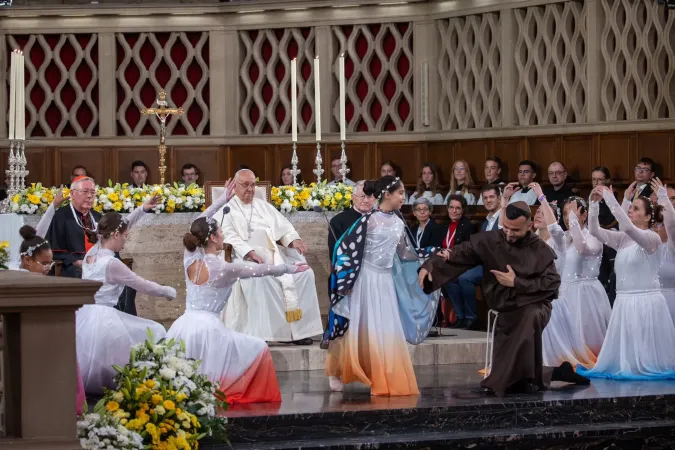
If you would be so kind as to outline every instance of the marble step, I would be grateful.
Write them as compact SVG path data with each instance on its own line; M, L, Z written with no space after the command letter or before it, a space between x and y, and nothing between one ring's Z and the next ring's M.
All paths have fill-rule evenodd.
M374 436L344 436L339 438L296 440L273 442L233 443L231 447L223 445L205 443L200 448L212 450L229 449L241 450L256 449L262 450L269 449L363 449L432 448L486 450L533 450L537 449L558 450L581 450L615 448L636 450L641 449L660 450L671 449L675 433L675 420L654 420L622 423L597 423L547 427L502 429L473 431L440 430L427 432L409 432L402 430L390 434Z
M486 339L486 333L480 332L463 330L441 329L441 337L429 338L420 345L408 345L410 355L415 366L426 366L456 364L471 364L484 363L485 359ZM276 369L279 372L296 371L323 370L325 366L326 351L319 348L318 336L312 346L298 346L287 344L270 343L270 349Z

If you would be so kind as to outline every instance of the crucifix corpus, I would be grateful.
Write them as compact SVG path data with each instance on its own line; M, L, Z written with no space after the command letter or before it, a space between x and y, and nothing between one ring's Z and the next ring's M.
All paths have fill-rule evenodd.
M166 168L165 163L166 147L165 143L166 131L166 121L169 115L174 114L180 116L184 114L183 108L169 108L166 99L166 93L162 88L159 92L156 102L157 106L156 108L144 108L140 110L143 115L156 115L160 122L160 142L158 146L159 158L160 184L165 185L165 174Z

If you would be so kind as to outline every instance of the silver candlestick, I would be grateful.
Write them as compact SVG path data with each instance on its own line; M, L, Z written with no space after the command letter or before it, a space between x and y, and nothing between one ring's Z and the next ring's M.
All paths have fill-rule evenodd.
M345 151L345 140L341 141L341 158L340 156L341 167L339 171L342 177L342 182L344 183L347 179L347 175L350 171L350 170L347 166L347 159Z
M317 184L321 184L321 177L324 172L324 171L322 167L323 162L321 156L321 146L320 142L317 141L317 155L315 161L316 169L313 170L313 172L317 177Z
M18 186L17 187L19 191L25 190L25 178L28 176L29 172L26 168L27 166L27 162L25 154L25 141L21 140L18 144L19 150L18 160L19 166L20 171L19 176Z
M297 186L298 185L297 181L297 177L301 172L302 171L297 168L298 160L296 149L297 145L296 142L293 142L293 153L291 161L292 165L292 168L291 173L293 177L293 186Z

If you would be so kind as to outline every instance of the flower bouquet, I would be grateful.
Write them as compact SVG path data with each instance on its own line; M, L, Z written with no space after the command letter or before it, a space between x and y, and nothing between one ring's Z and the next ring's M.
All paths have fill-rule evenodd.
M123 367L113 366L118 373L115 379L117 387L113 390L106 390L103 398L96 406L93 414L86 414L78 422L78 436L83 449L111 448L118 449L196 449L201 438L208 437L226 441L225 429L227 419L216 414L227 407L224 394L216 389L205 376L197 373L201 361L186 359L184 343L161 339L157 344L148 330L149 338L145 343L134 346L131 351L130 363Z
M44 213L52 202L58 188L48 188L39 183L32 183L29 187L13 196L10 200L10 208L11 212L21 214L31 214ZM64 198L68 198L69 190L64 190Z
M332 195L330 206L330 211L342 211L351 207L352 203L352 192L353 188L351 186L341 183L337 183L339 184L329 186L327 189L329 189Z
M275 207L284 213L296 212L302 207L303 207L306 201L309 197L309 189L303 185L298 187L292 186L285 186L273 187L271 190L271 200Z
M0 241L0 270L7 270L8 268L9 256L9 242L5 241Z

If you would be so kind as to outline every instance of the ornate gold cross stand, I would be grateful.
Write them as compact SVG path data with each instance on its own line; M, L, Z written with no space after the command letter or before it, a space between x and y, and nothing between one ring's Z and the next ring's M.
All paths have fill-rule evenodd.
M174 114L180 116L184 114L183 108L169 108L166 99L166 93L163 89L159 91L158 98L156 101L157 107L155 108L144 108L140 110L143 115L156 115L160 121L160 142L158 146L159 158L160 184L165 185L165 173L166 169L165 162L166 147L165 143L166 131L166 121L169 115Z

